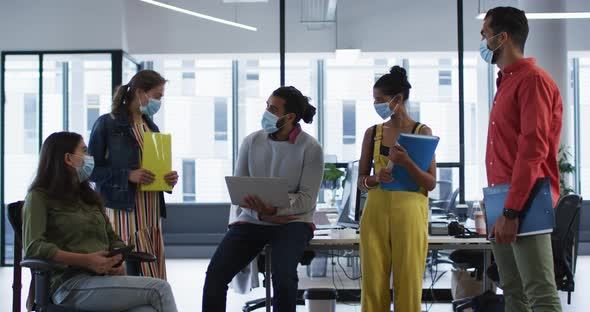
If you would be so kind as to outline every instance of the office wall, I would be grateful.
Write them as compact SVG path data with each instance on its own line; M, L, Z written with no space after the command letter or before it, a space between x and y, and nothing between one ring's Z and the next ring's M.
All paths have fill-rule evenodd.
M300 1L287 1L286 47L289 52L332 52L336 48L359 48L365 51L453 51L457 49L456 0L435 1L423 0L412 1L411 5L402 0L338 0L337 25L332 25L322 30L307 30L306 25L300 24L301 18ZM253 32L199 20L193 17L170 12L135 1L127 1L127 11L129 49L130 53L211 53L266 52L278 51L279 43L279 35L278 0L271 0L267 3L235 4L230 5L219 2L205 4L187 0L175 0L174 4L257 27L259 31ZM472 41L465 47L475 51L478 46L480 21L475 19L477 12L476 1L465 1L465 37Z
M55 49L124 49L136 54L167 53L249 53L278 51L279 41L278 0L270 0L266 3L225 4L221 1L204 1L176 0L169 2L179 6L220 17L258 27L259 31L253 32L211 22L156 7L134 0L125 1L111 0L92 1L60 0L1 0L0 8L0 50ZM292 52L331 52L338 48L359 48L365 51L456 51L456 0L415 0L410 2L402 0L338 0L337 23L322 30L309 31L301 22L301 1L289 0L287 4L287 51ZM464 1L465 45L466 50L478 50L480 21L474 18L478 12L478 1ZM567 21L567 38L568 50L590 50L590 43L585 32L590 26L590 20ZM568 11L590 11L590 2L582 0L563 0Z
M162 227L164 235L164 242L166 250L166 256L169 258L210 258L213 254L217 246L221 241L227 229L229 214L229 204L167 204L167 218L162 219Z
M112 0L89 1L85 0L0 0L0 50L61 50L84 49L120 49L125 47L123 19L126 1Z
M569 20L567 23L567 30L568 50L573 51L590 51L590 42L587 31L590 29L590 19L584 19L582 20ZM584 0L565 0L566 11L571 12L590 12L590 1Z

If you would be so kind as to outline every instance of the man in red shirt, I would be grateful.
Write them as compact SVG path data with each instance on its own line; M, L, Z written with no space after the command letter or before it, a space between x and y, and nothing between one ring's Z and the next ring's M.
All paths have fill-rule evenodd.
M548 73L536 66L534 58L524 58L523 54L528 32L528 22L524 12L513 7L498 7L488 11L481 31L482 39L480 50L482 58L489 63L496 64L500 70L497 80L497 92L490 117L486 158L486 166L489 186L511 183L504 211L493 226L490 235L496 239L493 250L499 269L501 284L505 297L505 310L509 312L532 311L539 312L562 311L555 284L550 234L517 237L520 215L536 181L544 177L550 177L554 206L559 197L558 151L562 124L562 101L558 87Z

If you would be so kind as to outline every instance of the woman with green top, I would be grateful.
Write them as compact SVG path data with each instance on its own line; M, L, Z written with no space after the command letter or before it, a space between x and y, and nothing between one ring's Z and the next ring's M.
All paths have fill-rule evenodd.
M106 216L100 195L91 188L88 178L93 171L94 159L86 153L87 148L80 134L68 132L59 132L49 136L43 144L37 173L24 203L23 240L26 257L50 260L66 265L66 268L56 270L52 276L50 284L50 291L54 303L72 305L84 311L177 311L174 298L169 284L161 279L125 276L125 265L119 265L122 256L107 257L108 250L125 246L124 242L114 232Z

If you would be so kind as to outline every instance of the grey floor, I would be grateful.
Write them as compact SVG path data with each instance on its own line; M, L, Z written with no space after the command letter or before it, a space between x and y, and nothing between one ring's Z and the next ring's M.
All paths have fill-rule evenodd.
M186 260L171 260L167 261L168 277L174 292L179 311L200 311L202 288L208 260L188 259ZM567 297L564 293L560 294L564 312L585 312L590 311L590 262L590 256L579 257L576 281L577 290L572 296L573 304L568 306L565 301ZM344 275L343 268L350 277L353 273L350 267L346 267L346 259L341 260L342 268L338 263L333 269L328 263L328 274L326 278L306 278L305 267L300 267L300 290L312 287L324 287L349 288L358 287L358 281L351 281ZM12 268L4 267L0 269L0 311L11 311L11 302ZM228 311L241 311L241 308L246 301L262 297L264 293L264 288L259 288L246 295L235 294L231 289L228 294ZM447 312L452 310L449 304L428 304L429 312ZM359 303L337 305L337 311L342 312L360 311ZM436 286L441 288L450 286L450 272L442 276ZM23 275L24 289L28 289L29 273L25 271ZM430 279L428 276L424 282L425 287L430 286ZM450 268L446 266L441 266L439 272ZM306 311L305 307L299 307L297 311ZM423 310L427 309L426 305Z

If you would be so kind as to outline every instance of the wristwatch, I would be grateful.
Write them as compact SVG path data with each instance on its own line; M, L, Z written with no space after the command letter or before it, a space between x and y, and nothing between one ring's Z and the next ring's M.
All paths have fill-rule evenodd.
M519 217L520 215L521 214L517 211L512 209L504 209L503 212L503 216L507 218L508 219L515 219Z

